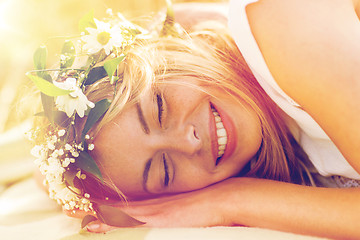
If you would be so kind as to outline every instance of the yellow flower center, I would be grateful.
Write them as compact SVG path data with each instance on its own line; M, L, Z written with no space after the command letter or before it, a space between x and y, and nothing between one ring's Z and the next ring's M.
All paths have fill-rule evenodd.
M111 38L110 33L104 31L104 32L99 33L97 36L97 40L101 45L105 45L109 42L110 38Z

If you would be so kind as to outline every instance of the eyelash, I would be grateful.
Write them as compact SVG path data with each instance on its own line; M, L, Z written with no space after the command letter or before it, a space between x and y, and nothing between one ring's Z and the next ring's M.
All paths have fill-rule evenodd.
M156 97L158 109L158 118L160 125L161 127L162 125L164 109L163 103L163 99L161 94L156 94Z
M164 166L164 172L165 172L164 176L165 174L164 179L164 186L167 187L169 183L169 172L168 165L166 159L165 154L162 154L162 158Z

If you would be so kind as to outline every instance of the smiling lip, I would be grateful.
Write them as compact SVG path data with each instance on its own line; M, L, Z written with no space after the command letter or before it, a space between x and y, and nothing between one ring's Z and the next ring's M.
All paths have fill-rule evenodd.
M209 128L211 144L211 149L215 165L217 164L218 146L217 136L216 131L215 123L215 119L211 109L211 105L212 107L213 105L214 104L210 103L209 112Z
M217 159L218 149L218 137L216 133L215 120L210 107L210 132L211 142L212 152L215 163L215 165L217 165L228 157L231 156L235 149L236 143L236 136L235 127L232 121L225 111L224 111L220 108L212 103L211 102L211 106L216 109L220 116L227 134L227 139L228 137L227 143L224 154L220 159Z

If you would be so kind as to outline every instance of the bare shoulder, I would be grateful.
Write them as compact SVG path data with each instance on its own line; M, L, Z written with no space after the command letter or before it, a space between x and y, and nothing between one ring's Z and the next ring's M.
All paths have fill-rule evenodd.
M285 92L302 105L305 110L317 121L332 139L350 163L360 172L360 150L356 147L360 145L360 27L359 19L356 13L356 7L360 5L359 0L261 0L248 6L247 11L251 28L268 66L276 81Z
M299 97L296 91L291 87L295 82L305 84L307 79L311 79L316 77L317 81L333 79L333 74L345 76L343 70L360 62L360 29L359 20L355 12L354 3L350 0L289 0L285 1L279 0L261 0L248 6L247 11L251 28L268 65L270 69L277 81L286 92L295 98ZM291 85L286 84L290 81L292 81Z

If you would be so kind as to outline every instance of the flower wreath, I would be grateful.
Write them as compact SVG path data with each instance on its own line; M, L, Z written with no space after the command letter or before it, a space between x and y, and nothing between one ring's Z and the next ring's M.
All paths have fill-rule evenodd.
M47 49L45 45L40 46L34 53L34 62L35 70L31 71L26 74L41 92L41 100L44 112L37 113L36 116L45 117L48 123L43 128L38 127L29 132L29 137L35 144L31 151L32 155L36 157L35 163L39 168L44 177L44 183L48 188L50 198L54 199L67 210L74 211L78 209L90 213L83 219L82 227L99 218L102 222L115 226L134 226L142 223L113 208L109 211L108 206L99 206L93 203L88 193L82 191L75 183L76 179L86 179L88 173L102 181L104 180L98 166L89 153L95 147L87 133L107 111L111 104L112 99L104 99L94 103L88 100L84 92L87 87L106 77L111 84L121 84L121 80L117 75L117 66L126 59L126 53L138 39L144 39L151 38L153 34L128 21L120 14L114 15L111 10L107 10L110 17L102 21L95 19L93 10L86 15L79 21L79 27L81 34L77 42L81 51L77 52L74 42L66 39L61 51L59 69L46 69ZM174 18L170 0L167 0L168 11L162 29L157 35L164 36L176 34ZM75 117L82 117L87 117L81 136L81 142L77 143L74 134ZM87 60L86 64L80 68L72 68L75 61L78 56L86 56ZM114 214L118 216L114 221Z

